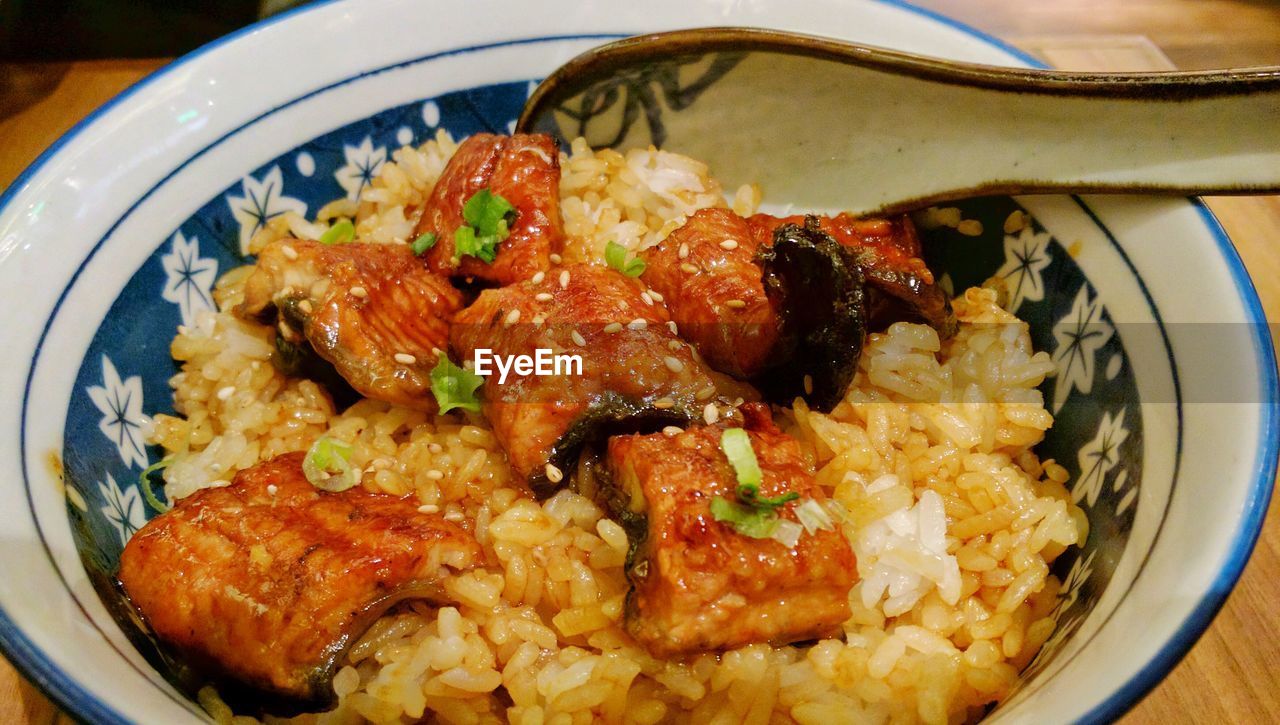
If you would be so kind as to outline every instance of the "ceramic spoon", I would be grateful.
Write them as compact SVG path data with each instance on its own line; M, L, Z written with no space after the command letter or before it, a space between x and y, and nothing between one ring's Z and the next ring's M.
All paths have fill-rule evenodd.
M863 213L896 211L975 195L1078 192L1250 194L1280 192L1280 67L1232 71L1104 74L1006 68L959 63L787 32L742 28L707 28L640 36L597 47L559 68L534 91L517 125L520 131L554 133L567 140L581 135L594 147L632 148L653 145L706 161L727 187L758 180L772 199L785 199L803 207L841 209Z

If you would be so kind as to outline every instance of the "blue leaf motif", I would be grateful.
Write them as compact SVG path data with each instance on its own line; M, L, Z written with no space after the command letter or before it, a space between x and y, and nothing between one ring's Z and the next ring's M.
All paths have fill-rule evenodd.
M179 232L173 236L170 253L160 258L166 275L166 281L162 293L162 298L179 306L181 317L184 325L192 325L197 311L214 310L215 306L211 291L216 280L218 267L217 260L201 258L199 254L198 239L194 237L189 241Z
M1090 301L1088 284L1083 284L1076 296L1070 311L1055 324L1053 332L1057 345L1052 356L1057 372L1054 394L1053 411L1057 415L1073 389L1077 389L1084 395L1091 391L1095 373L1097 352L1110 340L1114 332L1111 326L1103 319L1104 307L1096 297Z
M381 169L387 158L387 151L385 147L373 147L371 136L366 136L356 147L344 143L343 152L347 163L334 173L334 178L347 193L347 200L356 201L364 188L370 185Z
M292 211L305 219L307 206L304 202L283 195L283 175L279 165L272 167L260 180L251 175L244 177L241 182L242 196L227 194L226 201L240 229L239 237L241 254L248 256L250 242L254 234L276 218Z
M99 429L116 447L125 466L146 467L147 461L142 434L149 420L142 412L143 401L142 382L140 376L132 376L122 381L114 365L107 356L102 355L103 385L88 387L87 392L94 405L103 415L99 422Z

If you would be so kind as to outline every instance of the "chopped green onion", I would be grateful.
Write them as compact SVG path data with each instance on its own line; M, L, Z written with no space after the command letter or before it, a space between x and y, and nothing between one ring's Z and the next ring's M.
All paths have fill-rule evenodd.
M720 443L722 450L734 469L739 485L753 487L758 493L758 488L763 480L763 475L751 445L749 434L743 428L732 428L724 431L721 436Z
M331 492L340 492L351 488L359 483L361 476L360 469L351 465L349 460L353 449L350 444L322 435L309 449L303 461L303 473L310 483L319 489Z
M433 232L426 232L413 241L411 245L411 249L415 255L420 256L433 247L434 247L437 241L437 235Z
M171 506L164 502L160 501L153 491L150 479L150 474L167 467L174 461L171 457L160 461L145 468L140 475L140 488L146 502L155 510L161 514L169 510Z
M454 240L456 256L473 256L491 264L496 257L498 244L506 239L510 233L509 225L514 219L515 207L503 197L492 192L487 187L472 195L463 206L463 218L466 224L455 229Z
M711 512L714 519L728 523L739 533L755 538L774 538L780 525L785 533L784 539L792 540L791 527L799 525L779 518L777 509L789 502L799 498L799 493L792 491L773 497L759 496L759 490L763 476L746 430L738 428L724 430L721 436L721 447L734 470L738 484L735 491L738 501L733 501L717 496L711 501Z
M808 533L813 534L820 530L833 529L835 524L827 508L813 499L806 499L801 503L795 506L793 512L800 523Z
M715 496L710 503L710 510L714 520L730 524L737 533L753 538L763 539L772 537L780 520L773 509L750 507L719 496Z
M770 538L774 539L788 548L794 548L798 542L800 537L805 531L801 525L789 520L783 519L778 519L774 530Z
M610 241L606 244L605 256L606 263L612 268L629 277L637 277L645 271L647 265L643 259L637 258L627 259L627 249L614 241Z
M471 226L460 226L455 231L454 239L455 253L459 258L463 256L472 256L491 264L496 258L499 239L495 236L478 237Z
M480 404L475 392L483 383L483 378L471 371L453 364L442 352L439 361L430 374L432 391L442 413L458 408L476 412L480 411Z
M347 219L341 219L327 230L318 240L322 243L328 245L340 244L352 241L355 237L355 228L351 221Z

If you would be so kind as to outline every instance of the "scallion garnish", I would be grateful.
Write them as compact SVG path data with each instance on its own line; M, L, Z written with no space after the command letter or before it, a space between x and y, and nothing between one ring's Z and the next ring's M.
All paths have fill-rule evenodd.
M713 498L710 509L714 520L729 523L738 533L754 538L777 538L781 530L784 540L791 540L793 531L790 527L799 525L779 518L777 509L789 502L799 498L799 493L792 491L773 497L761 497L758 490L763 480L763 475L751 445L750 438L745 430L738 428L724 430L721 436L721 448L734 470L738 483L736 490L737 502L718 496Z
M328 245L340 244L352 241L355 237L355 228L351 221L347 219L341 219L330 227L318 240L322 243Z
M361 476L360 469L351 465L350 459L353 449L350 444L323 435L311 446L303 460L303 473L310 483L319 489L331 492L340 492L351 488L359 483Z
M416 256L420 256L435 246L437 239L437 235L432 232L426 232L413 241L411 245L411 249Z
M483 378L471 371L453 364L442 352L439 361L430 373L431 387L441 413L457 408L478 412L481 407L475 392L483 383Z
M629 277L637 277L645 271L647 265L644 260L637 257L627 260L627 249L616 242L610 241L606 243L605 254L606 263L612 268Z
M167 467L174 461L170 458L164 459L145 468L140 475L140 488L146 502L155 510L161 514L169 510L171 506L164 502L160 501L153 491L150 479L151 474Z
M472 256L489 263L496 259L498 244L506 239L510 233L509 224L514 220L515 207L502 196L492 193L487 187L472 195L463 206L463 217L466 224L457 228L454 235L455 252L457 256Z

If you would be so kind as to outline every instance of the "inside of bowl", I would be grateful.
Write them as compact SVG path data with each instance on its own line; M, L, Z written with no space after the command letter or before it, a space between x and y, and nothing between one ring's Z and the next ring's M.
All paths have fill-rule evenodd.
M67 484L82 494L68 503L67 513L81 561L106 609L155 666L178 685L189 686L180 668L153 649L113 577L126 540L156 513L148 504L138 477L163 454L144 440L149 418L174 411L169 380L177 371L168 346L178 325L193 325L200 311L214 308L212 290L216 277L246 262L245 247L254 230L285 210L311 214L333 199L355 198L399 146L421 143L445 129L457 139L480 131L507 133L531 89L527 80L454 92L394 107L331 131L278 155L237 179L175 227L131 277L110 308L84 354L67 409L63 451ZM1036 453L1067 468L1072 498L1089 513L1090 533L1083 547L1071 549L1054 561L1053 572L1062 583L1053 615L1058 629L1022 675L1024 684L1049 667L1100 604L1127 550L1137 514L1139 486L1150 484L1143 401L1134 365L1107 307L1108 277L1082 270L1079 238L1061 236L1043 225L1026 200L995 196L956 204L958 218L973 222L960 227L947 221L953 211L921 219L929 263L943 286L955 293L998 276L1010 292L1008 307L1029 324L1034 347L1051 353L1058 373L1040 387L1055 423ZM1052 202L1074 210L1071 224L1097 224L1077 199ZM1095 256L1117 255L1118 250L1090 251ZM1105 228L1093 231L1105 248Z

